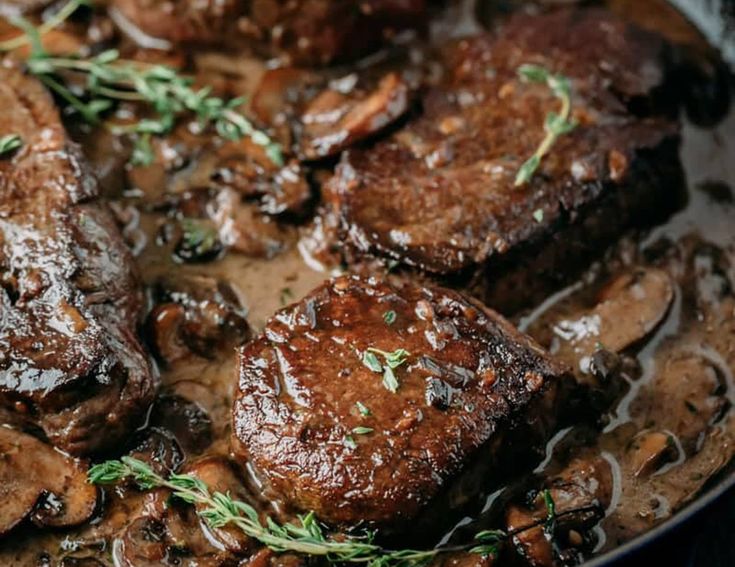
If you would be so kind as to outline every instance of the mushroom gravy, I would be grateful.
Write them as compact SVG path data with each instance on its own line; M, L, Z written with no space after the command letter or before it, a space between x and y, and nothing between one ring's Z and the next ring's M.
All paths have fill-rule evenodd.
M595 407L581 407L569 424L555 435L534 472L465 505L466 516L436 541L411 541L425 546L466 541L481 528L522 526L545 513L539 503L522 495L546 485L561 508L573 509L582 489L604 503L604 518L575 518L562 539L570 561L604 552L666 520L695 497L716 475L731 474L735 442L735 192L735 113L726 110L732 78L698 32L667 6L657 6L664 14L621 0L610 6L634 20L684 44L710 81L693 88L683 119L681 154L687 185L685 203L659 227L627 234L573 283L526 311L511 314L511 320L574 370L579 381L600 389ZM234 347L261 330L272 314L345 269L310 253L320 229L312 193L328 177L331 164L315 167L305 176L294 163L294 179L283 179L279 195L249 195L244 206L239 198L212 199L206 192L212 170L227 164L223 187L236 183L237 167L243 148L219 147L198 132L182 127L156 147L158 161L149 167L131 168L125 165L130 150L118 138L71 123L67 125L92 163L136 259L149 294L151 312L142 331L159 362L161 388L146 425L120 450L171 467L205 456L229 458L230 413L235 379ZM85 557L105 565L175 564L220 565L214 557L206 559L146 556L146 547L157 535L131 531L131 524L163 507L161 495L123 486L105 490L99 512L89 524L61 531L39 530L28 524L0 542L1 565L87 565ZM255 57L213 52L194 56L197 79L230 94L245 95L264 112L290 105L283 92L322 90L327 83L336 92L357 93L364 78L408 61L415 65L416 81L431 80L430 48L409 39L394 52L366 60L356 75L350 68L324 71L274 70ZM439 37L479 26L467 9L449 10L433 31ZM515 542L532 556L538 551L538 533L530 529ZM207 244L210 218L225 218L216 231L224 247ZM285 213L266 217L255 211L270 197ZM71 25L67 39L84 43L91 34ZM225 339L206 334L212 325L228 327ZM181 226L181 218L207 218L200 227ZM140 52L136 57L175 58L179 55ZM220 549L222 539L207 532L208 544ZM479 10L481 19L500 16ZM281 511L262 501L263 510ZM369 267L384 275L388 267ZM104 18L94 23L104 30Z

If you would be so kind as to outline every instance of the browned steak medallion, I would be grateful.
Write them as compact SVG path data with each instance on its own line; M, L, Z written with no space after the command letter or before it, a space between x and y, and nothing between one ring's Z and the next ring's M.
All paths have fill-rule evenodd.
M0 63L0 137L18 135L22 146L0 157L0 409L13 421L40 427L52 443L74 453L87 453L113 446L142 421L153 396L155 381L149 361L135 333L143 302L132 258L108 210L96 201L99 187L73 144L67 138L52 99L40 84L9 65Z
M523 465L509 455L538 449L554 425L559 387L567 371L497 314L451 290L406 284L399 288L377 280L343 276L323 284L298 303L279 311L267 324L262 336L239 349L239 381L233 413L233 450L247 461L272 497L282 500L293 510L314 510L323 521L345 525L361 522L397 530L432 502L443 500L460 474L480 462L487 481ZM524 442L512 444L514 436Z
M554 277L574 275L575 261L631 226L648 222L676 205L678 124L665 115L660 92L668 77L667 46L658 36L645 32L600 9L561 11L538 16L520 15L511 19L499 34L475 36L445 50L443 81L424 95L422 116L374 147L347 151L327 192L349 256L377 255L441 276L482 270L494 285L513 276L509 266L525 265L519 277L504 285L502 301L491 300L492 307L503 308ZM548 115L562 112L562 100L549 84L524 80L518 73L523 64L541 67L551 74L569 79L572 131L558 136L529 182L516 186L516 176L524 161L531 157L544 139Z
M324 64L336 60L345 61L378 47L383 41L402 29L419 27L423 22L426 10L426 0L256 0L115 0L112 5L125 20L116 19L125 28L132 24L151 36L173 42L200 46L204 44L253 47L266 53L287 54L292 61L303 64Z

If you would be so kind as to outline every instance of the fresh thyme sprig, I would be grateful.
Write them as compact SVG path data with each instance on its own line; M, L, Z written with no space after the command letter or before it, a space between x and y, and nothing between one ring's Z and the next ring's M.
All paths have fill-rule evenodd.
M170 67L120 59L119 51L111 49L89 58L50 55L42 48L41 35L67 18L81 6L86 4L88 0L71 0L59 13L45 24L36 28L24 19L17 19L12 22L25 32L23 43L19 37L0 45L0 51L8 51L26 43L31 44L31 53L26 62L26 68L52 91L80 114L85 121L94 125L102 123L102 115L119 102L147 103L154 115L127 126L107 126L116 134L134 134L135 144L132 162L137 165L147 165L153 161L151 137L170 133L181 115L189 113L196 117L202 129L211 124L222 139L235 140L248 137L256 144L263 147L268 158L278 166L284 165L281 147L265 133L257 128L244 116L236 110L244 101L239 97L228 101L211 95L211 88L194 89L192 78L182 76ZM83 84L70 86L65 80L70 77L84 78Z
M41 37L59 26L71 16L80 8L85 6L90 7L92 3L88 0L69 0L57 13L52 16L45 22L36 28L37 36ZM32 43L32 39L29 35L25 33L10 39L0 42L0 52L4 52L11 51ZM11 18L10 21L17 27L23 29L25 26L20 23L25 21L21 18Z
M478 533L470 545L436 548L428 550L387 550L373 542L373 533L367 532L359 536L352 535L337 539L328 538L312 512L299 517L299 524L292 523L278 524L267 516L263 524L257 511L247 503L232 498L230 494L211 492L205 483L190 474L172 474L167 478L160 476L144 462L126 456L118 460L113 460L95 465L88 470L88 481L94 484L114 484L127 479L133 479L141 489L168 488L174 497L200 507L199 515L213 528L219 528L229 525L235 526L245 534L277 552L293 552L325 558L329 563L360 563L372 567L416 567L424 565L439 554L454 551L467 551L484 555L497 555L501 542L510 535L500 530L487 530Z
M21 137L17 134L10 134L0 137L0 156L5 156L3 155L9 154L22 146L22 141Z
M571 88L569 79L561 75L551 73L542 66L527 64L519 66L518 75L523 81L537 83L545 83L561 102L560 112L548 112L544 124L546 135L532 156L527 159L518 170L514 183L516 187L526 184L531 179L538 168L542 159L550 150L559 137L572 131L576 126L576 121L570 120L571 106Z
M410 355L405 349L399 348L392 352L387 352L370 346L363 355L362 361L365 366L374 372L383 374L383 386L392 393L396 393L399 383L393 370L403 364ZM381 363L376 355L381 355L384 359L384 363Z

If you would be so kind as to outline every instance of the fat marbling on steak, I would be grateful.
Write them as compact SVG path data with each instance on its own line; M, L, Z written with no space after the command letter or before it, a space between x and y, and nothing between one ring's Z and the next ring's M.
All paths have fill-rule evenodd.
M22 138L22 147L0 157L0 404L4 419L40 427L52 443L75 454L87 453L113 446L142 421L153 395L155 382L149 361L134 332L144 302L131 255L124 243L109 211L97 201L99 187L76 147L67 137L52 99L42 86L7 62L0 62L0 136L16 134Z
M556 418L562 384L566 382L566 369L501 317L475 301L450 290L407 283L397 287L381 280L344 276L325 283L297 303L274 314L259 337L239 350L239 381L233 409L233 450L237 456L247 461L271 498L282 501L290 510L314 510L319 518L336 526L362 523L399 531L423 511L422 518L433 516L431 510L447 510L467 496L464 472L480 470L486 485L523 465L528 454L542 448ZM370 348L392 353L403 348L405 360L392 369L397 385L384 378L386 357ZM454 486L464 485L459 493L451 493ZM371 351L375 359L364 358Z
M484 282L480 295L492 306L508 312L510 302L537 289L547 294L549 283L574 274L575 264L631 226L646 224L677 205L678 155L678 123L667 114L671 106L663 89L669 77L668 45L658 36L642 30L601 9L575 9L540 15L514 15L500 32L463 39L443 52L444 79L423 96L421 117L374 146L346 151L326 195L339 237L350 261L373 255L411 266L447 280L461 273ZM556 141L529 183L515 187L515 177L522 163L532 155L544 137L546 114L559 111L561 102L546 84L523 81L517 72L523 64L537 65L569 79L571 88L571 117L578 125Z

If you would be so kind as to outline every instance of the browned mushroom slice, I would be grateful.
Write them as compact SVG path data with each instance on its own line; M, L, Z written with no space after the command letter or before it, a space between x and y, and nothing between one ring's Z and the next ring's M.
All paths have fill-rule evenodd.
M85 521L93 514L97 501L97 489L87 482L86 467L82 461L69 457L27 434L0 426L0 497L5 504L0 509L0 534L6 533L32 513L32 520L39 525L56 527L77 525Z
M657 371L650 384L646 385L631 406L631 412L639 417L641 422L674 435L688 455L696 453L702 440L702 436L723 414L729 403L725 394L727 388L723 370L712 361L697 353L684 352L673 349L667 349L657 354Z
M148 328L152 345L160 358L169 365L192 354L212 359L216 354L241 344L248 338L250 333L245 312L234 289L225 281L201 275L174 278L168 277L159 279L153 287L155 305L148 318Z
M185 566L229 567L239 564L237 560L206 534L202 532L200 519L189 505L175 499L171 499L171 492L165 489L159 489L147 495L145 508L127 522L113 547L113 557L115 564L128 567Z
M229 493L233 498L254 504L252 495L248 493L238 478L229 462L223 458L217 457L206 457L188 466L185 472L199 478L208 486L211 493L218 492L225 494ZM236 554L241 554L253 549L255 543L247 536L236 528L232 527L212 528L203 523L201 528L207 531L227 550ZM201 505L196 505L198 511L203 510L207 506Z
M659 325L667 313L674 297L674 286L667 272L653 268L641 268L616 278L602 290L599 303L589 310L557 322L553 329L555 336L551 346L552 353L574 367L587 371L591 355L599 348L614 352L621 352L642 340Z
M345 93L333 88L326 89L311 102L301 117L304 129L301 142L303 156L307 159L318 159L334 155L348 146L373 135L391 124L408 110L409 102L409 87L398 74L392 72L385 75L374 90L367 92L357 90Z
M555 508L554 526L546 525L549 518L548 504L543 492L538 492L530 507L518 504L511 505L506 512L507 532L514 534L512 540L517 552L532 566L551 566L556 565L552 540L557 543L559 553L566 553L564 549L581 546L584 541L582 534L599 522L612 499L613 487L613 478L610 464L600 456L584 453L575 459L547 483L549 496Z

